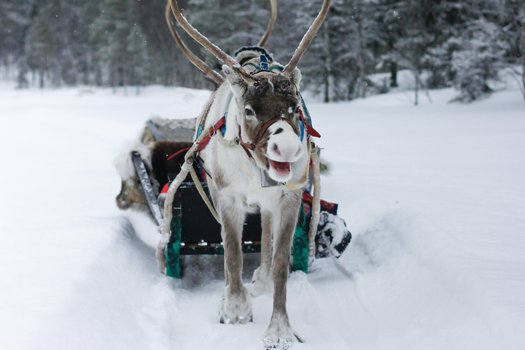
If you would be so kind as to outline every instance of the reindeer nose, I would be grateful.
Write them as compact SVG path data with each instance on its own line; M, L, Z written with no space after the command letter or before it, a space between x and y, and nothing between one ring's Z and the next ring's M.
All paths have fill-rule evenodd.
M295 159L301 156L302 151L301 144L294 144L296 145L288 144L280 145L279 142L270 142L268 150L270 155L274 160L287 161L295 161Z
M275 142L273 145L273 150L276 154L280 156L282 155L277 144Z

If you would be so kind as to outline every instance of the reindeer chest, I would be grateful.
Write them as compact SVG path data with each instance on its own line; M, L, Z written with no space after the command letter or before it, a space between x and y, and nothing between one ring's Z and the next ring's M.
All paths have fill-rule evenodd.
M202 153L205 163L209 165L212 179L207 180L213 182L214 186L220 195L225 195L234 196L239 206L242 206L244 210L250 212L262 208L269 208L277 204L285 189L278 187L267 187L263 188L261 185L261 171L253 161L246 157L243 150L239 148L233 149L228 149L223 147L217 142L212 142L209 148Z

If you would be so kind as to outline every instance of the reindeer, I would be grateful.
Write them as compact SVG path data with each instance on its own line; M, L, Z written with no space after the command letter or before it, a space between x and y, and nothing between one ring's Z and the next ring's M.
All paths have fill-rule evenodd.
M274 62L271 56L262 48L257 48L235 59L228 55L193 28L181 13L176 0L168 0L167 17L173 35L190 60L212 79L221 85L214 94L207 113L200 117L206 117L204 130L211 130L206 146L198 149L209 177L208 183L212 200L222 227L221 232L224 249L226 287L220 304L219 319L221 323L247 323L253 320L250 293L242 282L241 276L243 259L241 241L246 214L260 211L262 220L261 265L254 271L252 296L273 291L273 312L270 323L263 337L266 347L272 347L303 340L290 324L286 308L286 289L293 236L301 204L302 190L307 181L311 147L308 135L318 135L305 121L303 107L299 93L301 74L296 66L327 15L331 0L325 0L319 14L299 45L290 62L284 67ZM192 37L224 64L222 70L226 79L202 62L188 50L177 35L169 17L170 8L180 26ZM165 244L159 243L157 255L161 267ZM270 22L269 30L258 46L263 46L274 22ZM216 130L222 126L221 119L226 128L224 132ZM276 0L272 0L272 13L274 13ZM261 185L269 183L275 186L265 187Z

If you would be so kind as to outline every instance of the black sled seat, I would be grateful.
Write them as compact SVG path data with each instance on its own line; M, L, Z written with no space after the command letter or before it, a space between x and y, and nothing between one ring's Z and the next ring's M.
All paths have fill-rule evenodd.
M221 236L221 226L212 215L198 192L193 182L183 182L175 196L173 203L173 215L180 217L181 222L180 255L209 254L215 255L224 253ZM260 242L262 233L261 226L261 218L260 214L251 214L247 216L244 226L242 241L242 248L244 253L252 253L261 251ZM208 196L209 196L207 183L203 182L201 184Z

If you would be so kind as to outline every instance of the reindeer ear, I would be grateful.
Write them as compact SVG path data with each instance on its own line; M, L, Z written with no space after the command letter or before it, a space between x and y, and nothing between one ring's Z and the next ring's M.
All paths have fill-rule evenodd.
M223 73L226 75L226 78L229 83L234 91L239 92L242 94L247 88L247 83L240 74L235 71L227 65L223 65L222 68Z
M294 68L290 73L286 72L285 75L289 77L298 89L299 89L300 84L302 77L302 75L299 69L298 68Z

